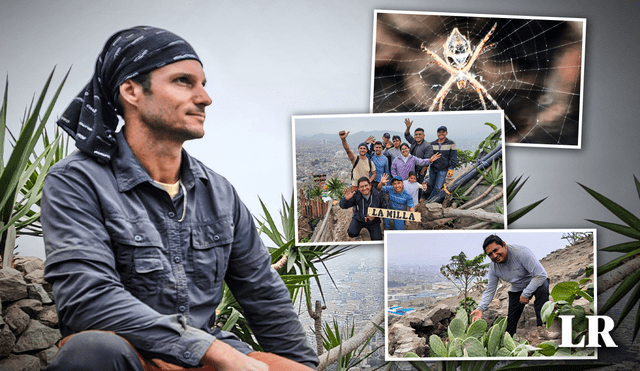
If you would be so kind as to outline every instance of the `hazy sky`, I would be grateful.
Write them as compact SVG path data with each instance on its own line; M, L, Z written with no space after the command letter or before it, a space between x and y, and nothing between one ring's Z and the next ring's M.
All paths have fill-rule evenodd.
M67 69L72 69L51 116L57 117L91 77L96 58L107 38L118 30L138 25L150 25L168 29L188 40L202 59L213 103L207 110L205 138L186 144L188 151L231 182L253 214L262 215L258 195L275 216L281 207L281 194L290 199L293 187L291 117L295 115L314 115L368 113L370 109L374 20L374 9L454 12L463 13L587 18L583 104L583 137L581 150L507 147L507 182L520 175L530 179L506 209L514 210L544 198L544 203L509 227L514 228L592 228L591 219L620 223L615 217L578 186L577 181L604 194L637 214L640 209L632 174L640 175L640 153L637 142L640 135L636 109L640 76L640 42L636 17L638 6L636 1L616 2L615 6L597 0L535 1L489 0L450 0L442 2L416 0L330 1L196 1L144 0L140 1L30 0L0 2L0 77L9 77L8 121L11 128L17 130L24 111L35 93L39 93L53 67L57 68L52 87L57 87ZM41 241L19 237L18 242L22 254L45 256ZM629 240L600 228L599 239L602 247ZM394 127L403 130L402 113Z
M350 132L382 130L405 132L406 127L405 118L412 120L411 132L412 136L415 129L420 127L425 130L426 139L430 141L436 139L437 127L446 126L448 130L448 136L455 138L456 133L462 132L475 131L483 138L492 132L491 127L484 125L487 121L501 128L503 121L501 111L465 112L402 113L378 114L344 115L307 116L297 116L293 118L295 132L295 136L311 136L319 133L336 134L342 129Z
M442 265L449 263L451 256L464 252L469 259L482 253L482 245L485 238L492 234L496 234L506 243L528 247L538 259L542 259L551 252L563 248L568 244L567 240L560 238L570 230L549 230L529 231L525 230L515 231L488 231L414 231L403 233L386 233L386 255L389 263L408 263Z

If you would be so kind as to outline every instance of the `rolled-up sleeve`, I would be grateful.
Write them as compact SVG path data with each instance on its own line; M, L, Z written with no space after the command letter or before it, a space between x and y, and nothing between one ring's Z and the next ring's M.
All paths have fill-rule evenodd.
M289 292L284 283L276 271L272 269L270 255L259 236L251 215L246 207L238 198L234 191L236 203L235 234L225 281L241 306L244 314L253 332L264 351L274 353L314 368L318 365L318 359L315 353L306 340L306 335L292 305Z
M92 188L92 182L82 173L59 166L47 175L41 204L43 229L47 257L45 265L45 279L52 283L63 335L92 329L112 331L130 341L141 353L186 367L198 366L200 360L215 338L202 330L189 326L187 317L180 315L162 315L126 291L118 274L110 237L107 231L96 190Z

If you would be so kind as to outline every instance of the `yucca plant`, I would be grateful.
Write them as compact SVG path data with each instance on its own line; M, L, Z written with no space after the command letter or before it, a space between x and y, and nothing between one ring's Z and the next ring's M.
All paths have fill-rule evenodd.
M508 224L513 223L532 210L545 200L548 197L546 197L528 205L508 214L507 219ZM507 206L511 201L521 189L524 185L528 179L527 177L520 185L520 181L522 180L522 174L516 178L508 185L507 190Z
M309 198L310 199L318 199L322 197L323 191L321 187L317 185L310 187L307 191L307 195Z
M502 130L497 128L497 126L491 123L487 122L485 124L493 129L493 132L488 135L478 146L478 149L474 153L472 158L472 162L476 161L482 152L488 153L495 149L498 144L501 140Z
M632 241L614 245L603 249L601 251L615 252L622 253L623 255L597 268L598 282L598 293L602 293L615 286L618 282L622 282L602 307L598 313L603 315L614 306L633 289L633 292L623 310L616 325L617 327L636 305L640 308L640 261L640 218L613 201L599 193L579 183L578 184L600 203L627 225L587 219L587 221L614 232L632 239ZM640 309L635 320L632 342L640 330ZM634 174L635 187L640 198L640 183Z
M50 167L66 155L62 145L62 136L57 129L53 138L49 138L45 130L45 126L68 75L68 71L63 79L43 115L41 115L44 99L54 73L55 69L49 76L43 89L35 105L31 104L25 116L19 134L16 138L10 133L7 124L8 79L6 80L2 107L0 111L0 187L2 191L0 198L0 254L3 258L3 267L11 264L16 235L23 234L41 236L41 227L39 223L40 211L39 207L45 175ZM9 133L13 140L13 148L8 159L5 164L4 156L5 133ZM36 146L40 141L43 147L42 151L37 151Z
M295 304L297 298L302 298L308 311L311 307L311 280L314 279L324 301L322 289L318 276L318 263L324 265L325 261L338 256L354 248L356 245L338 246L296 246L294 242L295 236L295 214L293 206L294 199L292 194L291 202L287 202L283 196L282 201L283 208L280 213L283 232L279 230L272 215L261 200L260 201L265 216L260 219L256 218L260 233L264 233L277 247L269 247L272 265L280 275L288 289L292 300ZM234 333L257 350L262 350L252 337L252 333L243 315L240 307L229 289L225 285L222 300L217 309L217 313L219 318L217 326ZM331 276L325 265L325 269L331 278Z
M323 345L324 349L329 350L341 346L344 340L353 337L355 332L355 323L347 324L341 330L339 325L334 318L332 325L326 322L323 331ZM342 354L338 361L337 370L348 370L357 365L370 356L382 346L377 347L368 353L364 354L366 348L375 334L374 331L359 348L353 351Z
M339 199L343 197L344 193L344 188L346 185L345 183L341 181L336 177L332 177L327 183L326 185L329 196L335 199Z

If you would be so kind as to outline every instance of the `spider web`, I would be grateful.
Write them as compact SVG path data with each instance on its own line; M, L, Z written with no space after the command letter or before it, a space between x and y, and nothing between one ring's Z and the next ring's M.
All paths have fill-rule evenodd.
M575 146L580 144L580 123L583 33L583 20L524 19L389 13L377 12L372 107L372 113L429 111L436 96L452 75L433 62L433 58L421 50L421 44L445 60L443 43L456 28L469 40L472 52L495 24L496 28L485 45L486 49L473 64L469 73L483 85L500 107L496 107L484 96L487 109L503 109L505 113L505 138L508 143ZM443 110L483 110L479 95L469 83L461 90L454 83L443 100Z

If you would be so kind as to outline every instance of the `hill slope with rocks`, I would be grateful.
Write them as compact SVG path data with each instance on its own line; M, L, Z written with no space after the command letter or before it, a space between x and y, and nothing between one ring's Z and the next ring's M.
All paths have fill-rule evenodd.
M428 337L433 334L439 335L446 331L450 322L455 316L456 307L465 296L460 295L441 300L436 303L402 316L389 315L387 332L389 340L388 352L390 357L399 358L412 351L422 357L429 357ZM550 292L557 283L568 281L577 281L586 277L586 267L594 262L594 251L593 236L589 235L577 241L572 245L555 251L540 260L547 273L550 280ZM482 315L490 327L499 316L506 317L508 312L508 292L511 284L500 280L498 288L494 297L487 310ZM516 335L534 345L546 340L539 339L536 330L536 319L533 307L534 300L526 306L518 324ZM560 333L559 322L555 320L549 331ZM589 302L582 298L575 301L573 305L589 306ZM479 302L483 291L475 291L469 295Z

